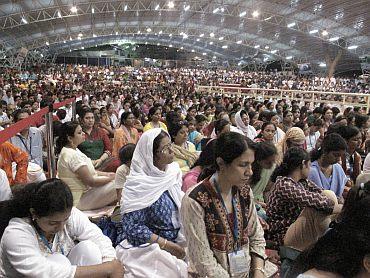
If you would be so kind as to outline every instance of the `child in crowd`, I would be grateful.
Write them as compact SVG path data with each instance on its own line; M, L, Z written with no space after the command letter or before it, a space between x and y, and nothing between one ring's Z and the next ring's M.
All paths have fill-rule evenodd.
M115 186L117 193L117 198L118 202L120 202L123 188L126 181L126 177L129 175L130 171L131 162L136 145L131 143L129 143L121 148L119 152L119 157L122 164L122 165L117 168L115 179Z

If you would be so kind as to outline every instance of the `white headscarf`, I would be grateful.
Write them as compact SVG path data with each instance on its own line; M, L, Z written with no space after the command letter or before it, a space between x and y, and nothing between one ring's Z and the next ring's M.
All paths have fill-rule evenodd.
M122 194L121 203L121 214L127 213L145 208L151 205L158 200L163 193L168 190L171 197L180 211L181 201L184 194L181 190L182 182L182 175L179 165L175 162L173 162L167 166L165 171L159 170L153 163L153 141L163 130L159 128L155 128L144 132L138 142L134 152L129 175L127 178Z
M244 135L245 135L252 140L257 136L257 133L254 127L250 125L245 125L243 121L242 122L241 114L240 116L242 109L235 114L235 121L238 129L242 131Z

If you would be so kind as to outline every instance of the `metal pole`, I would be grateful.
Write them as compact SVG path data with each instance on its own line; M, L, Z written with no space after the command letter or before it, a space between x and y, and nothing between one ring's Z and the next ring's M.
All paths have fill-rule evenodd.
M48 174L49 178L55 178L56 176L56 164L54 148L53 131L53 114L52 112L48 112L45 117L46 123L46 133L47 153L47 158ZM52 111L52 108L51 110L48 111Z
M75 121L76 119L76 100L72 102L72 120Z

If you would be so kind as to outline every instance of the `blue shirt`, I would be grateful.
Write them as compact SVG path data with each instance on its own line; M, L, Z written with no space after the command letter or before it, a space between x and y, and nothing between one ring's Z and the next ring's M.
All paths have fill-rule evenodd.
M124 214L122 218L123 238L126 238L131 245L138 246L147 243L150 239L153 233L168 240L175 242L180 229L178 216L179 214L178 209L167 191L165 191L158 200L148 207L143 209Z
M337 197L341 197L346 183L347 183L348 179L342 168L340 164L336 163L337 164L332 165L332 174L329 178L324 175L319 166L317 161L313 161L311 165L310 173L309 174L308 179L324 190L330 190L335 193Z

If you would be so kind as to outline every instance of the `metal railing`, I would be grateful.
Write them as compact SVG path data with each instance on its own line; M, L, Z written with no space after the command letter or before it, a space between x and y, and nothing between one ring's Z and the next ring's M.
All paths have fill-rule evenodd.
M212 95L224 95L224 94L240 96L252 97L256 99L273 99L271 100L286 99L300 101L309 102L314 106L318 103L329 103L343 109L348 106L359 107L365 107L367 112L369 112L370 102L370 94L347 93L339 92L310 91L298 90L274 89L251 88L245 87L240 87L240 85L234 84L229 85L215 86L196 86L195 88L196 92L205 93ZM330 96L335 99L328 99L328 96Z

